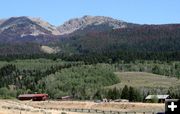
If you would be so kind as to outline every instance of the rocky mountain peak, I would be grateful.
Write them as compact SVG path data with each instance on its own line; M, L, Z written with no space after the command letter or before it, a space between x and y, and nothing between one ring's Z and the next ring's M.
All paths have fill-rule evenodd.
M35 24L37 24L49 31L51 31L53 35L58 35L61 33L57 30L56 26L52 25L48 22L43 20L44 19L39 18L35 18L29 17L29 19L30 19L35 22L37 23Z
M34 18L23 16L19 17L12 17L1 22L0 20L0 32L3 33L13 33L21 36L22 37L29 35L33 36L44 35L59 35L59 31L56 28L56 27L43 20L39 18Z
M128 23L123 21L117 20L109 17L101 16L92 16L86 15L80 18L75 18L70 20L66 22L62 25L58 27L58 31L59 30L61 35L66 34L72 33L73 32L77 30L86 28L88 26L95 25L93 26L102 25L107 25L113 29L119 28L123 28L128 26Z
M6 20L4 19L0 19L0 25Z
M51 32L45 29L28 18L28 17L23 16L21 17L12 17L8 19L0 25L1 34L2 33L6 33L11 34L9 33L19 35L22 37L29 35L36 36L42 34L51 34Z
M124 28L132 26L133 24L125 22L120 20L114 19L110 17L100 16L95 16L85 15L85 16L78 18L71 19L62 25L58 27L54 26L40 18L36 18L23 16L19 17L12 17L8 19L2 20L0 20L0 34L7 34L11 36L22 36L20 37L29 36L49 35L53 36L62 35L67 35L72 33L79 34L85 34L88 32L99 32L106 31L119 28Z

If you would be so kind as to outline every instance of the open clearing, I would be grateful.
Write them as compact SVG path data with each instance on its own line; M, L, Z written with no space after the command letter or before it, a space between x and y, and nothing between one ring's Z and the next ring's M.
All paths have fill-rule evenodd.
M24 102L15 100L0 100L0 114L61 114L62 112L66 112L66 114L78 114L80 113L72 112L68 112L60 110L54 110L46 109L42 109L35 107L29 105L28 102L32 102L33 101L28 101Z
M47 101L36 102L30 101L26 101L8 100L0 100L0 114L46 114L61 114L62 110L61 110L62 108L69 109L94 109L106 111L111 111L130 112L151 112L151 113L152 114L152 112L162 112L164 111L164 104L160 104L142 103L117 103L113 102L107 103L96 103L88 101ZM83 113L77 112L65 112L68 114L81 114ZM24 109L24 111L20 110L19 109L19 108ZM7 108L4 107L9 107L9 109ZM85 114L84 112L83 114Z
M144 87L149 88L168 88L174 86L180 85L180 80L176 78L170 77L159 75L154 74L150 73L140 72L115 72L115 74L119 77L121 82L112 86L109 87L113 87L122 88L126 85L138 88Z

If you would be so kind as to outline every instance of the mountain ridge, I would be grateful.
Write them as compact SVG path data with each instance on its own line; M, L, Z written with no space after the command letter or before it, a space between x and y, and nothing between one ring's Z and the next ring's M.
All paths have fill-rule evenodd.
M110 27L108 28L115 29L120 28L124 28L130 25L131 24L124 21L115 19L114 19L110 17L100 16L89 16L88 15L78 18L71 19L65 22L64 24L57 27L61 34L61 35L68 34L72 33L78 30L82 30L89 26L95 26L106 25ZM132 23L131 25L133 25Z
M124 21L120 21L109 17L97 16L85 16L81 18L70 19L72 20L65 22L65 27L66 29L66 24L69 25L69 30L66 35L60 32L57 32L56 26L54 26L46 22L39 18L23 17L13 17L4 21L0 25L0 44L4 44L10 45L18 43L19 48L18 49L17 53L20 53L19 49L26 45L20 46L19 45L29 42L34 43L26 46L32 45L33 49L39 51L34 51L39 53L40 48L43 47L50 50L55 47L59 50L58 53L80 54L95 53L106 53L113 52L113 53L121 51L140 52L163 52L180 51L180 24L174 24L152 25L143 25L128 23ZM11 49L6 46L5 47L9 49L5 49L3 50L7 50L1 52L7 53L5 52ZM0 46L4 48L5 45Z
M47 34L57 35L58 33L55 27L54 26L49 24L48 22L40 20L41 19L36 18L32 18L24 16L20 16L22 17L12 17L3 21L0 25L0 29L2 33L3 32L9 30L12 32L16 32L17 35L21 35L21 37L28 35L36 36L40 35ZM27 31L24 33L22 32Z
M31 34L26 34L29 35L37 36L40 35L61 35L66 35L70 34L79 30L80 31L84 29L86 29L90 26L91 28L92 26L97 28L99 28L94 30L99 30L100 28L102 32L103 29L103 31L112 29L128 27L127 26L131 24L124 21L123 21L111 18L112 17L98 16L87 16L87 15L80 18L76 18L68 20L68 21L61 25L57 26L55 26L46 21L42 20L44 19L39 18L24 16L17 17L13 17L6 19L0 20L0 29L1 33L7 29L13 29L13 31L16 31L15 25L16 26L21 25L26 23L26 25L20 27L22 28L26 26L29 26L29 28L27 27L26 29L30 29L30 26L34 31L38 31L40 32L34 33L33 34L32 30L29 30ZM46 32L43 31L43 32L34 26L38 26L42 29L46 30ZM102 28L106 25L106 29ZM25 34L21 34L22 38L24 35ZM100 26L103 26L101 29ZM18 33L19 31L17 29ZM32 25L27 25L30 24ZM33 26L34 28L31 27ZM133 25L132 23L131 25ZM11 28L12 27L14 28Z

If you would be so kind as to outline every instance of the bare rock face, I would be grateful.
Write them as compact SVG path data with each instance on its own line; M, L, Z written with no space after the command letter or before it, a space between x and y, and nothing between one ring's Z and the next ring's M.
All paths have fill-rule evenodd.
M5 22L5 19L0 19L0 25ZM2 32L1 28L0 30L0 34Z
M45 21L40 18L35 18L23 16L19 17L13 17L6 19L4 19L0 20L0 41L4 42L25 41L32 41L30 40L37 42L46 42L59 39L65 36L65 38L66 38L73 35L85 35L86 33L97 32L109 31L110 30L120 28L124 28L132 26L133 24L118 20L109 17L99 16L83 16L82 18L78 18L72 19L66 22L62 25L58 27L55 26Z
M0 33L11 34L11 36L15 35L19 35L22 37L28 36L29 35L33 36L46 35L55 35L53 36L61 35L70 34L76 31L81 31L81 33L85 33L85 31L89 31L94 30L94 31L98 30L102 30L122 28L129 27L127 26L134 25L123 21L117 20L109 17L99 16L84 16L80 18L75 18L70 20L66 22L62 25L58 27L54 26L49 23L45 21L40 18L36 18L21 16L23 17L12 17L8 19L0 20Z
M1 20L0 23L0 32L3 33L9 34L20 35L22 37L30 35L32 36L47 35L59 35L59 31L57 30L55 26L52 25L47 22L42 20L39 18L34 18L22 16L23 17L12 17L6 20Z
M6 20L4 19L0 19L0 25Z
M57 29L56 26L54 26L49 23L45 21L40 18L33 18L29 17L29 19L30 19L35 22L37 23L35 24L37 24L49 31L54 35L60 35L60 33Z
M124 28L128 26L128 23L123 21L117 20L109 17L99 16L85 16L81 18L75 18L70 20L66 22L62 25L58 27L58 29L61 35L68 34L69 34L77 30L86 28L87 26L91 26L91 25L95 26L102 25L107 25L113 29L122 28Z
M29 18L25 17L13 17L8 19L0 25L1 34L2 33L9 34L20 35L22 37L29 35L36 36L43 34L51 34L51 32L42 27L31 20Z

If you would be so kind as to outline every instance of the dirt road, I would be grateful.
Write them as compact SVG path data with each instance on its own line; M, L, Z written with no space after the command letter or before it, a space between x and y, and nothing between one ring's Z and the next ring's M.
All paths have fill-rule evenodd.
M79 112L72 112L62 111L62 109L86 109L106 111L110 111L129 112L164 112L164 104L146 103L122 103L118 102L102 103L96 103L88 101L83 101L85 102L79 101L43 101L39 102L27 101L7 100L0 100L0 114L61 114L62 112L66 112L66 114L83 114Z

